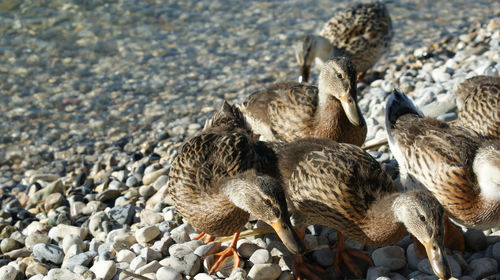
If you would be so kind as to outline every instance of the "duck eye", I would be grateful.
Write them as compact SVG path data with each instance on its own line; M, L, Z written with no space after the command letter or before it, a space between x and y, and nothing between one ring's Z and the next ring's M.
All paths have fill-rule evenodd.
M268 199L264 199L264 204L269 207L271 207L272 204L270 200Z
M422 222L425 222L426 220L424 216L423 215L419 215L421 216L419 217Z
M343 77L341 73L337 73L337 77L340 79L344 78Z

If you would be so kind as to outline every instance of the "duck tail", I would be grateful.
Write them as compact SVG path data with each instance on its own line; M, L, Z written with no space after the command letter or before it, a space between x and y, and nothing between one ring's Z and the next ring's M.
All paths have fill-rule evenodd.
M473 169L479 184L482 196L489 200L500 202L500 140L493 140L483 143L482 145L478 150L473 162Z
M387 103L386 108L386 129L389 131L393 126L399 117L406 114L413 114L418 116L422 118L424 117L422 113L418 110L412 101L403 93L396 89L394 89Z

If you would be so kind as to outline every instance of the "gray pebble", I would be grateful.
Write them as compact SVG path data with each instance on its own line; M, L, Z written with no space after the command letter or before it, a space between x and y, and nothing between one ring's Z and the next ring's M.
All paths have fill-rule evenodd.
M140 256L144 258L148 263L153 261L154 260L159 260L163 257L162 256L161 252L160 252L148 247L146 247L141 250Z
M312 254L313 259L320 265L323 267L327 267L332 265L333 263L334 257L335 257L333 252L334 251L329 248L320 248L322 249L315 250Z
M109 217L111 218L117 222L122 225L126 224L129 225L132 223L135 213L135 208L131 205L127 205L123 206L116 206L110 209L108 213Z
M388 275L389 275L390 270L388 268L380 266L375 266L377 267L369 267L366 275L366 279L369 280L375 280L379 278L380 277L384 277Z
M159 263L158 261L154 260L135 270L135 272L141 275L144 275L150 273L155 273L162 267Z
M270 263L271 261L271 256L268 250L264 249L259 249L255 251L249 259L250 262L254 264L261 264Z
M260 247L254 243L248 241L244 239L239 239L237 245L237 251L240 256L244 258L250 258L255 251L259 249L260 249Z
M147 264L146 259L140 256L136 256L130 263L130 269L133 271L135 271L141 267Z
M180 280L182 279L182 275L178 272L172 269L165 267L160 267L156 272L156 277L157 279L168 280ZM197 278L197 274L194 278L196 280L200 280L200 277ZM207 277L207 280L213 280L212 279L209 275L209 279Z
M63 262L62 267L62 268L66 268L72 271L73 271L76 266L88 266L91 262L93 258L88 254L86 253L81 253L70 257Z
M14 280L18 277L19 271L17 271L13 266L7 265L3 265L5 266L0 267L0 279L10 280Z
M406 261L404 249L400 247L396 246L386 246L388 247L377 248L372 254L372 258L376 266L383 266L388 268L392 271L394 271L402 268L406 265Z
M38 260L42 262L48 261L53 263L56 264L61 264L63 260L64 256L64 253L62 249L58 246L52 244L42 243L38 243L40 244L36 244L33 248L33 256Z
M489 247L492 247L492 255L495 260L499 263L500 263L500 242L498 242L494 244Z
M475 279L480 279L494 274L498 272L498 263L495 259L489 258L479 258L481 259L476 259L471 262L470 261L469 268L473 270L469 274L467 274Z
M486 237L482 231L473 229L469 229L464 233L465 243L467 251L472 251L474 252L484 250L486 249L488 245L487 242Z
M268 264L256 264L252 267L248 273L248 279L251 280L272 280L276 279L280 276L281 272L281 269L279 265L271 263L266 263Z

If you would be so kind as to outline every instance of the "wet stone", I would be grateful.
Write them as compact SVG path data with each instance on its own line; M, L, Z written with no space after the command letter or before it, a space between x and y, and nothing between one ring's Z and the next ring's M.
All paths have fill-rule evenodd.
M481 259L476 259L470 262L469 266L472 270L468 275L474 278L475 279L481 279L488 276L492 275L498 272L498 263L495 259L489 258L479 258Z
M402 268L406 265L406 261L404 249L400 247L396 246L386 246L388 247L377 248L372 254L372 258L376 266L383 266L388 268L392 271L394 271Z

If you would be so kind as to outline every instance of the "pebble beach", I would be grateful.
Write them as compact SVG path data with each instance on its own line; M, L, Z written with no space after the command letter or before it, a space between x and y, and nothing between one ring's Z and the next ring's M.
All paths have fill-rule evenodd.
M302 34L318 32L335 10L349 5L348 1L207 1L31 1L9 0L0 4L0 279L106 279L196 279L293 279L293 257L274 234L242 238L238 243L238 253L243 260L240 268L209 275L207 268L211 255L229 242L204 243L190 240L199 233L183 220L166 198L159 196L167 183L170 164L185 139L201 130L206 119L212 116L224 100L240 105L250 93L279 81L297 80L299 73L292 46ZM395 0L387 4L392 17L394 34L390 49L357 86L359 105L368 125L367 143L387 137L384 125L385 104L394 87L404 91L426 115L450 122L457 117L453 91L459 83L474 75L500 75L500 1L418 1ZM447 258L456 279L500 279L500 227L486 231L465 230L466 252L448 252ZM436 279L427 260L416 257L411 239L407 237L392 246L373 248L348 240L347 247L367 251L376 263L365 272L365 279ZM335 230L311 225L305 238L306 247L315 250L306 256L307 261L325 269L324 279L351 279L353 275L336 275L333 268L333 251L326 247L336 242ZM397 164L386 144L367 150L398 181ZM315 84L319 70L313 67L311 83ZM260 222L252 221L247 228L266 227Z

